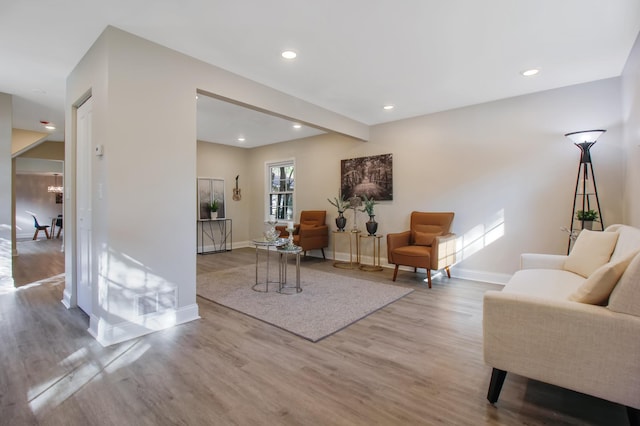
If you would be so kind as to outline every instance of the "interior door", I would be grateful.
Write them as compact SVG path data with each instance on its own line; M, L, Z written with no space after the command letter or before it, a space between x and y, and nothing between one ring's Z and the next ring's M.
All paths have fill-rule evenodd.
M77 109L77 134L76 157L77 161L76 186L76 243L77 269L76 274L77 288L77 306L90 316L92 312L92 285L93 281L92 272L92 204L91 181L92 140L91 136L92 116L92 99L90 98Z

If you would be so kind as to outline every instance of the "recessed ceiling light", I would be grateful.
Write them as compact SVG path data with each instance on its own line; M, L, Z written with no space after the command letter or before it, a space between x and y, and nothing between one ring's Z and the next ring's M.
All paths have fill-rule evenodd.
M528 69L521 72L521 75L528 77L533 76L539 73L540 71L540 70L536 68L531 68L533 69Z
M299 129L303 126L301 124L295 123L294 125L293 123L293 128L295 129Z
M286 59L294 59L297 57L297 53L294 51L290 50L286 50L281 53L281 56Z
M395 106L390 104L386 104L388 105L384 105L383 108L385 110L391 110L395 108Z
M244 142L245 140L245 138L244 137L240 137L236 140L239 142Z

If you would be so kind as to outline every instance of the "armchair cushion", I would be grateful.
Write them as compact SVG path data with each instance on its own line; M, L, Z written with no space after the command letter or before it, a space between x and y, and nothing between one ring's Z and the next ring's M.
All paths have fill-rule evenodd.
M431 246L435 240L437 236L443 235L441 232L425 232L415 231L414 240L414 245L427 246Z
M618 232L606 232L583 230L578 237L571 252L565 262L564 269L575 273L587 278L597 269L608 262L615 248L618 237Z
M420 237L418 234L433 234L434 237L440 235L444 232L442 227L438 225L420 224L414 224L411 230L411 237L410 242L411 244L426 245L431 245L432 241L426 244L418 242Z

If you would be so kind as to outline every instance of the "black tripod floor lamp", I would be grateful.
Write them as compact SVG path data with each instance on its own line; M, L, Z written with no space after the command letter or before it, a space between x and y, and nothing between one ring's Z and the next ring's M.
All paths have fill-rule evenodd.
M599 221L602 231L604 228L604 222L602 216L590 152L590 148L595 144L600 135L607 130L588 130L569 133L565 134L581 150L581 154L575 190L572 213L570 231L570 235L567 253L570 251L575 230L578 232L583 229L592 229L593 223Z

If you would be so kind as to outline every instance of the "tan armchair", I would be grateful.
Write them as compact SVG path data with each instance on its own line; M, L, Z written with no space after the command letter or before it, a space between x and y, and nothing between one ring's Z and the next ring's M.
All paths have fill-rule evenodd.
M395 282L400 265L413 266L416 273L418 268L426 269L428 281L428 287L432 288L431 275L431 270L444 269L450 279L450 266L456 262L456 237L450 230L454 216L454 212L419 212L415 211L411 213L410 230L404 232L387 234L387 250L389 263L395 264L393 279Z
M312 210L310 211L301 211L300 216L300 223L294 224L293 240L294 244L302 248L306 257L307 250L320 249L322 252L323 258L326 259L324 251L324 247L328 247L329 231L326 222L326 211L322 210ZM280 237L285 238L289 236L285 226L277 226L276 228L281 232Z

